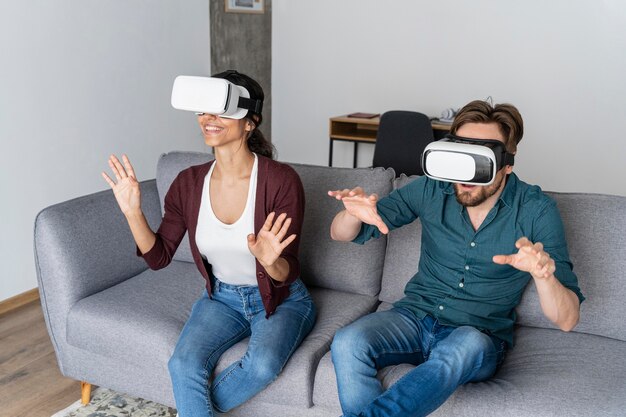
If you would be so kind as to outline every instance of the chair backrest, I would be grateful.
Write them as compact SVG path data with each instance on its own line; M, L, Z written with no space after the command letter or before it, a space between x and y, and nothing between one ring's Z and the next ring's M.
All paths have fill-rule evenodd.
M373 167L393 168L397 176L404 175L423 175L421 164L421 154L428 143L434 140L433 130L429 118L421 113L410 111L389 111L381 115L374 153L373 162Z

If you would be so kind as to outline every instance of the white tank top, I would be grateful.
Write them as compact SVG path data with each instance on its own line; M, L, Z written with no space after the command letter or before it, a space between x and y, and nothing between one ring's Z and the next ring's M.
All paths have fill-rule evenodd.
M246 204L241 217L232 224L226 224L220 221L215 215L211 205L210 192L210 180L216 163L213 163L204 181L196 235L196 243L200 252L212 266L214 276L222 282L234 285L240 285L257 286L255 257L250 253L247 243L247 235L254 232L254 221L258 166L258 157L254 154L255 159L250 177L248 194Z

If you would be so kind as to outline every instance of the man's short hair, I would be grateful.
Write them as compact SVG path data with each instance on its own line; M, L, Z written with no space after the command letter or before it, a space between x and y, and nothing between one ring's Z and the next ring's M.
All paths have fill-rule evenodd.
M505 146L508 152L515 154L517 149L517 144L521 141L523 134L523 122L522 117L516 107L510 104L497 104L493 106L488 102L480 100L475 100L464 106L455 117L451 129L451 133L455 134L460 127L467 123L496 123L504 136Z

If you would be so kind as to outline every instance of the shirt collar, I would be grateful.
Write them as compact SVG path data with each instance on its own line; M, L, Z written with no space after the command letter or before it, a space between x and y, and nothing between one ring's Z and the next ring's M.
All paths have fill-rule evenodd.
M453 194L455 193L453 185L454 184L450 182L438 181L439 183L440 188L442 188L442 192L445 194Z
M514 172L508 175L506 182L505 187L502 193L499 198L504 204L510 208L513 208L513 203L515 196L518 183L518 178Z
M515 195L517 187L518 182L518 178L515 173L510 173L506 181L505 187L499 198L504 204L510 208L513 206L513 202ZM438 181L443 193L451 195L455 193L453 183L449 182Z

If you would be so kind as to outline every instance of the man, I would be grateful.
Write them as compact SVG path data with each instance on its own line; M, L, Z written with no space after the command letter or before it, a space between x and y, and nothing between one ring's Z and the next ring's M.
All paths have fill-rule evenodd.
M583 299L568 254L561 219L554 201L544 194L539 187L523 183L512 171L512 165L505 165L499 168L492 183L484 186L439 181L426 177L419 178L378 201L377 195L368 195L360 188L330 191L329 195L343 202L345 209L336 215L331 226L331 237L336 240L363 243L420 218L422 226L422 246L418 271L405 287L405 297L394 304L391 310L372 313L341 329L335 336L331 350L337 377L340 403L345 416L422 416L433 412L463 383L486 380L494 374L507 348L513 345L514 310L530 278L535 283L544 315L564 331L572 330L579 320L579 306ZM462 140L470 138L480 145L495 140L502 142L507 152L513 155L523 134L523 122L518 110L510 104L491 105L482 101L473 101L462 108L451 126L451 133ZM376 376L379 368L400 363L418 365L385 391Z

